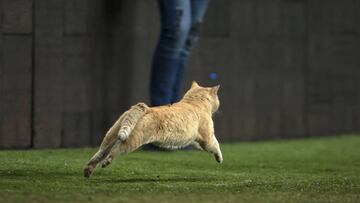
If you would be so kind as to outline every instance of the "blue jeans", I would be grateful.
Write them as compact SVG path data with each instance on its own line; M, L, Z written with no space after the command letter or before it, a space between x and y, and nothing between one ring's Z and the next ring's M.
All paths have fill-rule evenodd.
M184 78L185 69L188 63L191 50L197 40L198 34L198 28L205 14L209 0L158 0L160 10L161 22L161 29L160 38L157 45L153 59L152 70L150 85L150 97L152 106L157 106L177 102L181 97L181 88Z

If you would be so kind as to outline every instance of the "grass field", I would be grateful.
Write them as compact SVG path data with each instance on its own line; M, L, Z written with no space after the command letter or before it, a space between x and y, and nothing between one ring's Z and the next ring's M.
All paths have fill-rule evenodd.
M334 137L284 141L253 142L230 144L221 144L225 163L219 165L210 154L197 151L179 151L167 153L161 152L147 152L139 151L119 158L108 168L104 169L98 168L90 179L83 178L82 169L85 163L95 151L95 149L26 150L22 151L0 151L0 202L130 202L360 202L360 135Z

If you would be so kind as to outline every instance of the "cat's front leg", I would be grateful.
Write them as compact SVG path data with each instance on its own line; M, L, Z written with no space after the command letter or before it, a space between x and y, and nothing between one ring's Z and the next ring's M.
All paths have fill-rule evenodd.
M215 158L218 163L222 163L223 161L222 152L221 152L219 143L214 134L212 140L210 143L211 143L209 147L211 148L211 152L214 154Z
M205 139L199 143L202 148L208 152L213 153L215 158L218 163L222 163L223 162L223 158L219 143L214 135L209 138L210 139Z
M214 154L215 158L218 163L222 163L223 161L222 152L221 152L219 143L215 136L214 132L214 128L213 121L210 119L202 125L199 129L199 139L198 141L201 147L208 152Z

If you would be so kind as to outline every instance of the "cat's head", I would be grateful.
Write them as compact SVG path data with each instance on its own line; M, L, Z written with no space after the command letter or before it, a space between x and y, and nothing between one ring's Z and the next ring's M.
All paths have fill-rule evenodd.
M194 100L198 99L200 100L204 100L210 102L212 110L213 113L217 111L220 105L220 103L218 95L218 91L220 87L220 85L219 85L212 87L203 87L199 85L196 81L193 81L191 87L186 93L184 97L193 98Z

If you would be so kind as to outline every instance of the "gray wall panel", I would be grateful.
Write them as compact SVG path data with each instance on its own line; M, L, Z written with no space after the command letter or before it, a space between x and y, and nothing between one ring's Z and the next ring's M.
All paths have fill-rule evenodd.
M88 112L71 111L73 112L65 112L62 116L63 119L62 124L63 136L62 134L61 145L63 147L74 147L89 146L91 143L90 135L92 134L92 127L91 129L92 119L91 114Z
M2 36L2 44L1 48L2 64L0 68L1 77L0 84L1 82L0 97L1 119L0 128L0 148L25 148L30 147L31 143L31 65L31 55L32 39L28 36Z
M64 9L64 34L67 35L73 35L86 34L88 30L88 24L89 6L90 1L88 0L75 0L77 1L69 0L64 0L65 4Z
M2 95L3 77L2 71L3 67L3 56L2 51L0 48L1 53L0 54L0 96ZM0 47L3 47L2 36L2 22L3 4L3 0L0 0ZM3 110L2 106L0 106L0 139L3 140L5 139L5 135L4 137L2 127L4 121ZM3 141L0 142L1 144Z
M63 37L64 4L64 0L37 0L35 6L36 13L35 16L35 46L34 61L35 65L34 100L34 147L61 147L62 125L63 98L64 72L64 56Z
M204 37L219 37L224 38L229 37L231 28L231 16L230 12L232 0L223 0L221 1L212 1L210 6L209 4L209 6L208 11L206 15L205 21L202 28ZM209 21L213 23L206 23L206 21Z
M30 34L32 31L32 26L33 4L33 0L3 0L3 10L2 21L3 33L25 33Z
M256 34L260 36L275 36L280 34L281 32L281 5L279 0L274 0L270 1L260 1L256 3Z

